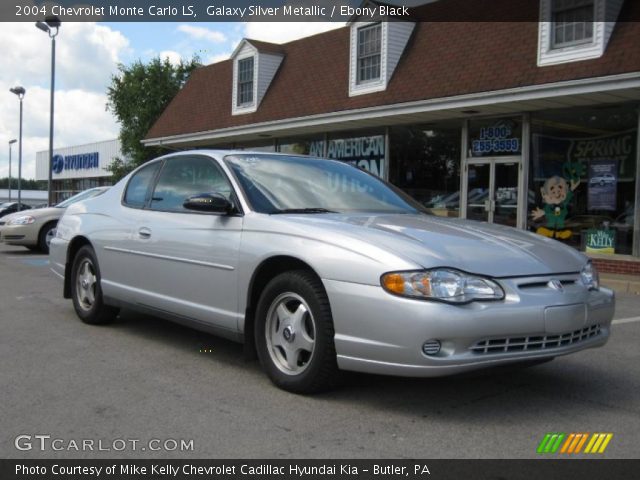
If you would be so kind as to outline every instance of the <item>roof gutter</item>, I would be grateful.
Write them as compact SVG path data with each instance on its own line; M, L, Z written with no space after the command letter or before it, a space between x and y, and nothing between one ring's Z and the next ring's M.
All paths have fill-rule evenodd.
M575 95L579 95L628 89L640 89L640 71L623 74L568 81L455 96L347 110L245 125L200 132L145 139L140 142L147 146L158 146L199 141L223 139L230 136L249 135L277 132L284 129L317 126L339 122L356 121L373 117L380 118L445 110L466 109L489 104L493 105L523 101L527 101Z

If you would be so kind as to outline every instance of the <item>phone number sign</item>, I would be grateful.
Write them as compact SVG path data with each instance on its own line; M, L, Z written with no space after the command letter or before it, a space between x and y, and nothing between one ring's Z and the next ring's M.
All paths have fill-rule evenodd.
M472 156L476 157L498 155L513 155L521 153L521 141L519 137L514 134L514 128L509 124L512 122L499 122L494 125L480 128L479 134L478 138L471 140L471 152Z

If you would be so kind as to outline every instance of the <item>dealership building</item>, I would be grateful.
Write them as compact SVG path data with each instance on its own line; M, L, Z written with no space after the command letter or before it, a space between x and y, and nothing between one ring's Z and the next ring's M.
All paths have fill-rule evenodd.
M52 174L52 187L53 205L73 195L89 188L113 184L111 180L112 174L105 169L117 158L122 158L119 139L110 140L62 148L54 150L51 164ZM49 155L49 150L36 153L36 180L48 181Z
M428 22L413 20L353 18L345 27L284 44L273 44L244 38L228 60L197 69L148 133L143 144L171 149L202 148L236 148L315 155L347 161L383 177L412 195L435 215L466 218L513 226L557 239L590 254L604 271L640 273L640 163L638 138L640 97L640 22L640 2L629 0L492 0L491 6L538 21L514 22ZM461 0L441 0L412 10L416 19L430 18L430 9L455 8Z

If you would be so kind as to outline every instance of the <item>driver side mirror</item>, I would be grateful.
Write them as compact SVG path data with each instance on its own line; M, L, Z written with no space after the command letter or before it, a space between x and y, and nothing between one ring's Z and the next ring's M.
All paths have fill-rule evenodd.
M202 193L188 197L183 204L184 209L206 212L230 214L233 210L233 205L225 196L218 192L214 192L210 193Z

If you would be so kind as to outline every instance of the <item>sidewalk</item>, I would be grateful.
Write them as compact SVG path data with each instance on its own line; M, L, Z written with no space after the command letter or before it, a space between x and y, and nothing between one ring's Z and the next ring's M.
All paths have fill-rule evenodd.
M600 274L600 283L604 286L612 289L617 293L629 293L637 295L640 295L640 275L630 275L607 273Z

